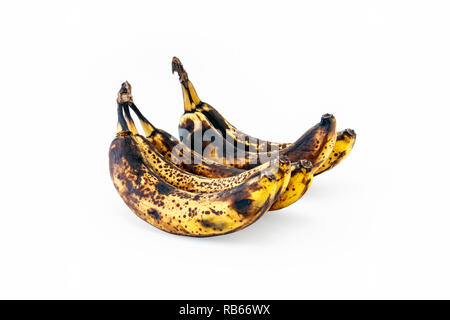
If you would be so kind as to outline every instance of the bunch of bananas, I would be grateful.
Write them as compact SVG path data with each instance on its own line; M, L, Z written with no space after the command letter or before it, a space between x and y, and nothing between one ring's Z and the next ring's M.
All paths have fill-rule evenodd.
M136 215L159 229L175 234L199 237L221 235L242 229L254 222L269 210L277 210L288 206L300 199L309 188L314 177L336 166L351 152L357 135L350 128L336 133L336 121L334 115L324 114L318 123L305 132L298 140L292 143L278 143L261 140L245 134L232 125L212 106L201 101L179 59L174 57L172 61L172 72L178 72L183 94L184 112L179 123L180 140L153 126L141 112L133 101L131 86L128 82L123 83L117 96L118 132L110 147L109 154L110 176L120 196ZM145 134L139 134L131 114L131 109L140 122Z

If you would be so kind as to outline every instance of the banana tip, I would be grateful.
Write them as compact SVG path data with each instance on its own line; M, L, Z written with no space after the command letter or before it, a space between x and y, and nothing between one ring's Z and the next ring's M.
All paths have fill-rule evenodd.
M280 164L289 164L290 162L291 161L287 158L289 157L283 156L282 155L279 159Z
M300 163L302 167L307 169L311 169L313 166L311 162L305 159L301 159L303 160L300 160Z
M325 124L335 122L336 120L334 116L334 115L328 113L323 115L322 114L321 120L321 124Z
M327 113L323 115L322 114L322 119L330 119L334 118L334 115Z
M352 138L356 137L356 132L352 129L345 129L343 133L345 134L343 135L346 135L350 137L354 137Z
M278 160L279 168L284 171L287 171L291 166L291 161L287 158L289 157L284 156L280 156L280 158Z

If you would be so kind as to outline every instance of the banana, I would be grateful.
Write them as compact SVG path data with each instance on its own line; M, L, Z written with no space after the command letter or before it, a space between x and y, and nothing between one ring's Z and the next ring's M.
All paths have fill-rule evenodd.
M307 191L311 183L313 175L311 162L307 160L301 160L300 162L292 163L291 168L292 173L286 170L284 184L279 186L279 196L276 201L269 210L277 210L288 206L301 198ZM194 174L190 175L186 173L176 174L172 173L174 170L172 166L177 165L181 169L183 162L163 163L163 164L156 166L155 170L160 176L165 177L165 180L171 184L187 191L202 192L215 192L217 188L205 187L204 179ZM230 169L236 170L240 172L236 175L220 179L216 186L227 185L229 181L243 181L243 177L247 176L251 173L259 170L268 166L268 162L247 171L235 168L225 166L225 168L218 171L222 173ZM152 150L153 148L157 149L154 142L139 135L141 147L145 154L145 158L155 162L154 165L160 162L155 157L159 150ZM173 152L168 151L163 155L169 162ZM202 164L208 169L207 172L212 173L217 172L216 170L210 170L210 165ZM213 163L215 167L220 166ZM136 106L136 110L139 111Z
M356 134L354 130L350 129L345 129L337 134L336 142L332 152L328 158L320 167L315 173L316 176L324 172L333 168L343 160L346 158L353 148L356 140Z
M186 191L201 192L207 192L220 191L216 188L205 188L205 180L195 175L190 175L183 171L177 173L170 163L165 164L163 160L155 160L159 151L172 163L183 169L183 161L179 161L180 155L174 157L173 152L173 148L183 145L183 152L200 157L199 155L172 137L168 134L161 134L145 117L134 103L131 90L131 85L126 81L119 92L118 103L128 103L138 117L145 132L150 137L146 139L140 136L141 149L146 153L145 158L158 163L153 163L154 170L169 183ZM277 210L288 206L301 198L306 192L311 184L313 172L311 163L307 160L303 160L292 164L291 168L292 174L286 171L286 177L283 185L279 186L277 201L273 205L269 210ZM220 179L224 182L213 184L221 189L223 185L229 185L228 181L236 181L236 178L245 177L243 172L252 173L262 167L267 166L267 162L261 166L245 171L240 169L224 166L219 172L227 172L231 169L240 171L231 178ZM129 113L128 107L125 107L125 113L129 126L133 131L137 131L133 121ZM210 164L204 163L201 165L211 169ZM210 173L214 173L218 170L207 170ZM219 164L212 163L216 169ZM153 147L157 149L155 153ZM156 146L163 146L159 148Z
M146 158L149 159L155 158L150 145L155 147L156 151L160 153L171 162L183 170L196 174L213 178L222 177L231 177L240 176L244 170L226 166L217 163L203 158L198 154L180 142L165 131L155 128L145 117L140 111L135 104L131 92L131 85L125 81L119 93L118 102L123 103L128 103L138 117L147 136L146 140L151 143L145 147L146 141L141 141L141 149L148 150ZM291 177L285 181L285 185L279 189L280 196L270 210L277 210L288 206L301 198L308 189L312 181L313 169L312 165L308 160L303 160L299 163L293 163ZM173 177L177 176L177 179L168 180L169 183L187 191L207 192L203 186L204 182L200 179L185 173L183 178L178 177L179 175L160 171L174 171L167 163L165 169L156 167L156 170L161 169L158 173L161 177ZM302 146L306 152L310 154L312 159L320 160L321 155L316 151L314 155L314 143L322 141L326 141L327 135L324 135L324 127L319 124L304 135L303 140L299 141L298 145ZM183 150L179 153L187 153L191 161L185 162L178 160L183 159L182 155L173 153L174 149ZM131 120L129 125L136 135L135 125ZM332 119L332 116L325 115L321 121L326 123L328 118ZM314 135L318 140L313 142ZM126 115L129 108L125 108ZM193 178L197 183L192 183ZM328 143L333 144L332 139ZM325 144L324 149L328 148ZM251 172L256 169L250 169ZM236 181L235 177L232 181Z
M271 150L280 150L285 148L289 145L286 143L282 143L270 142L250 136L240 131L226 120L217 110L210 105L201 101L197 94L195 89L188 77L188 75L181 62L177 57L173 57L172 62L172 73L177 72L182 86L185 112L199 112L205 115L205 116L224 137L228 136L233 138L235 144L245 146L246 151L258 152L264 149Z
M345 129L337 134L336 141L332 152L328 157L316 171L311 170L310 163L301 163L304 167L297 169L292 169L289 183L284 193L282 193L275 203L271 206L271 211L280 209L288 206L300 199L306 192L311 184L313 177L335 167L340 162L348 156L354 145L356 138L356 133L351 129Z
M276 199L279 188L279 182L284 179L285 173L282 169L288 167L290 162L281 157L278 161L272 161L269 167L252 175L242 183L224 191L209 193L195 193L182 190L168 183L157 174L147 165L134 131L133 125L130 127L124 117L123 110L127 113L127 104L118 103L118 134L111 144L109 154L110 175L114 185L124 201L137 216L161 230L176 234L198 237L214 236L233 232L244 228L253 223L269 209Z
M133 135L133 139L138 146L142 154L145 164L153 171L171 185L186 191L202 193L208 193L217 192L232 188L237 186L243 182L249 177L257 173L270 168L271 163L266 163L252 169L231 177L223 178L208 178L196 175L183 170L177 167L158 152L154 146L144 137L138 134L136 127L129 111L129 101L132 100L131 85L127 82L123 83L118 95L117 106L123 106L125 116L125 120ZM279 180L279 194L283 193L287 186L290 177L291 167L289 160L285 159L285 161L279 163L282 171L285 172L284 178ZM135 105L133 110L143 116L138 108ZM298 167L294 165L294 170Z
M202 139L204 132L212 132L215 138L214 142L202 141L203 156L219 163L237 168L248 170L262 164L274 155L279 156L283 155L288 157L291 162L297 162L303 159L309 160L313 165L313 170L316 171L326 160L333 150L336 139L336 121L334 116L329 114L323 115L320 122L311 128L295 142L284 149L266 152L243 152L234 148L232 144L225 139L220 140L221 135L217 131L212 123L201 113L193 112L195 113L185 113L182 117L179 125L181 129L189 133L186 138L182 139L183 143L187 140L188 147L195 148L196 141ZM230 158L229 150L232 150Z
M259 171L266 169L270 166L269 161L263 164L247 171L243 171L239 174L234 176L220 179L212 179L192 174L180 169L159 153L149 140L137 134L136 127L132 118L129 113L128 107L131 101L133 101L130 84L127 82L123 84L118 97L118 104L124 105L125 119L128 126L135 135L134 138L140 147L146 164L157 174L172 185L186 191L206 193L216 192L231 188L241 183L248 177ZM290 166L280 164L281 168L285 173L284 179L280 180L277 199L288 189L290 196L286 195L274 204L279 209L286 206L299 199L307 189L301 182L312 181L309 177L311 171L312 165L308 160L303 160L298 163L294 163ZM141 121L143 128L148 125L148 121L133 102L133 110ZM291 168L294 173L291 181ZM285 200L289 198L291 202ZM123 92L127 93L126 97Z
M291 177L288 185L285 191L277 200L271 208L271 210L278 210L286 207L297 201L306 193L310 186L313 178L318 169L323 166L335 144L336 135L335 130L335 120L333 116L327 114L321 117L321 122L312 127L300 138L294 143L288 147L280 151L280 155L286 156L289 159L304 159L299 162L299 167L291 171Z
M231 137L231 143L240 148L250 152L262 152L265 150L281 150L291 146L291 143L280 143L265 141L248 135L239 130L225 119L217 110L210 105L201 101L181 62L178 58L174 57L172 61L172 72L178 73L182 89L185 113L180 120L180 129L192 130L193 124L192 120L197 120L204 121L191 114L201 114L203 119L207 119L207 125L203 124L203 129L208 129L208 126L212 126L219 133L224 137ZM317 168L316 175L332 168L342 161L350 152L356 138L356 133L353 138L353 143L347 143L344 147L342 140L338 146L330 153L331 158L326 161L321 168ZM341 138L345 135L345 130L336 134ZM345 156L339 157L333 154L341 154L345 147ZM326 163L333 164L329 169ZM222 159L214 159L217 160L224 160Z
M285 156L292 161L307 160L312 164L310 168L304 167L297 170L292 170L290 180L285 192L278 198L276 202L271 208L271 210L277 210L288 206L299 200L306 192L310 187L314 174L325 162L329 157L334 147L336 140L336 122L334 116L327 114L322 116L321 121L310 129L294 143L288 147L279 151L279 156ZM255 164L260 166L263 161L259 158L259 154L253 153L254 157L245 157L234 162L227 162L229 159L218 157L217 154L205 152L204 155L211 156L211 159L240 168L247 169L254 168ZM196 130L205 130L204 128L209 126L207 119L202 114L197 113L193 114L186 114L185 116L196 120L197 128L192 133L191 137L196 135Z
M238 175L225 178L209 178L196 175L183 170L177 167L160 154L150 142L140 135L135 135L133 138L142 152L143 158L146 164L157 174L167 182L176 187L190 192L207 193L216 192L232 188L240 184L254 174L270 168L271 163L265 163L250 170L244 171ZM287 159L284 164L280 164L282 170L286 172L284 180L289 181L291 168L290 162ZM280 189L286 181L280 180Z
M277 210L288 206L299 200L306 192L310 186L315 172L325 161L329 157L335 143L336 135L335 126L335 118L331 115L325 114L321 119L320 123L311 128L299 139L288 147L279 151L279 156L285 156L289 159L295 161L300 161L300 163L307 164L296 169L292 170L290 179L285 192L280 195L276 202L271 208L271 210ZM221 157L216 153L212 153L204 152L203 154L210 157L213 161L231 165L237 168L250 170L256 166L264 163L257 153L248 153L250 156L238 159L234 157L234 162L229 162L229 158ZM196 130L205 130L209 125L207 119L201 114L185 114L186 118L192 119L192 123L201 124L192 132L191 137L196 135ZM215 130L210 128L206 130Z
M280 195L270 209L272 211L281 209L286 207L292 204L297 201L306 193L310 186L314 175L314 171L312 169L312 164L307 160L302 160L294 164L291 172L291 176L287 185L284 192L280 194Z
M194 174L210 178L223 178L235 176L245 171L244 170L223 165L203 157L182 143L169 133L152 125L140 111L134 103L131 93L131 86L128 82L124 82L118 99L123 103L128 103L129 107L133 110L138 117L146 135L146 139L155 147L158 152L178 167ZM181 158L188 161L180 161Z

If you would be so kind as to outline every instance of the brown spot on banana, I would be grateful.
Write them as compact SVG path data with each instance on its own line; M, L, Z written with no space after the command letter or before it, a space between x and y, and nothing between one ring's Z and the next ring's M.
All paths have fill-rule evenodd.
M153 216L158 222L161 218L157 210L153 209L148 209L150 210L147 210L148 215Z
M333 168L346 158L353 148L356 140L356 134L354 130L350 129L345 129L337 134L336 142L330 155L323 163L320 167L315 173L315 175L318 175L329 170Z

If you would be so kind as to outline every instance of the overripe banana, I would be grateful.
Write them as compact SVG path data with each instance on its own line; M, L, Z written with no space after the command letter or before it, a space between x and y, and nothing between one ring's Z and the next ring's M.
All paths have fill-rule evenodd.
M123 104L125 120L133 135L133 139L139 148L145 165L170 184L185 191L204 193L218 192L235 187L242 183L248 178L269 168L273 163L265 163L248 171L244 171L235 176L224 178L209 178L193 174L179 168L172 163L157 151L155 147L144 137L138 134L136 127L129 111L129 105L126 101L132 101L131 86L127 81L122 86L119 92L117 102L119 106ZM279 180L278 193L282 194L285 190L289 181L291 169L291 164L286 158L285 161L279 163L280 168L285 174L283 178ZM142 115L138 108L134 106L134 111ZM295 165L293 169L298 170L299 165ZM124 98L126 92L129 98ZM302 165L308 167L308 163Z
M350 129L346 129L341 131L337 134L336 142L332 152L326 160L315 173L316 176L324 172L333 168L343 160L346 158L353 148L356 138L356 134L354 130Z
M289 145L286 143L282 143L270 142L250 136L240 131L232 125L214 108L210 105L201 101L181 62L177 57L173 57L172 64L172 73L177 71L182 87L185 112L198 112L203 114L223 136L228 136L233 138L235 144L245 146L246 151L257 152L264 149L270 150L283 149Z
M323 115L320 122L311 128L300 138L285 149L265 152L261 149L258 153L254 152L241 152L242 150L237 149L225 139L220 140L220 135L215 128L202 113L190 112L192 113L185 113L180 120L179 127L189 133L182 141L187 141L188 147L193 148L193 145L197 144L202 146L203 156L222 164L246 170L253 168L263 163L273 156L284 155L288 157L291 162L295 162L305 159L311 161L314 171L318 169L325 161L332 152L336 139L336 121L334 116L329 114ZM213 142L204 141L203 136L203 132L213 132L212 136L216 137ZM195 142L200 140L202 144Z
M292 145L291 143L278 143L266 141L248 135L240 131L229 122L214 108L210 105L201 101L191 81L189 80L188 75L179 59L174 57L172 61L172 72L178 73L182 89L185 113L180 120L180 129L186 129L189 131L193 131L193 124L192 120L202 121L202 119L206 119L208 124L202 125L204 129L208 129L208 126L212 126L223 137L229 137L237 152L241 149L251 152L258 152L266 150L281 150ZM332 156L335 154L341 154L343 146L342 141L330 154L332 158L326 161L321 165L320 169L316 167L316 175L332 168L342 161L345 157ZM345 144L345 155L347 156L352 149L356 137L356 133L352 138L353 142ZM343 138L345 134L345 130L337 134L338 137ZM202 115L201 119L192 114Z
M283 155L295 161L302 159L308 160L313 164L311 168L303 168L300 170L293 170L286 190L278 199L271 209L272 210L280 209L288 206L300 199L308 189L312 181L313 176L315 172L325 161L329 156L335 143L336 134L335 129L335 118L331 115L324 115L319 123L311 128L300 138L294 143L288 147L279 151L279 156ZM261 165L262 162L259 154L253 153L257 155L256 164L251 164L256 158L243 158L244 161L234 162L230 165L244 169L248 169L252 168L256 165ZM223 164L227 163L228 159L217 157L217 154L212 154L211 158L215 161L222 161ZM194 117L202 118L202 114L195 114ZM199 122L195 122L204 124L207 120L203 119ZM196 136L195 129L192 134Z
M140 140L144 140L142 150L147 150L144 155L147 161L159 161L151 148L151 144L171 162L180 168L195 174L196 172L188 170L193 166L184 167L184 162L178 159L183 159L181 155L174 156L173 152L174 148L180 149L180 145L183 146L182 151L192 156L199 157L199 155L178 141L167 133L161 134L161 130L157 129L148 121L135 104L132 96L131 85L126 81L120 89L118 97L118 103L127 104L130 106L138 117L145 132L148 137L146 140L140 136ZM212 162L212 168L210 163L202 163L201 165L210 175L220 171L221 176L210 176L214 178L224 177L224 173L234 174L231 178L223 179L223 183L216 183L216 188L210 191L206 190L211 187L205 188L205 179L184 173L173 173L173 169L170 164L155 167L154 169L161 177L165 177L166 181L177 187L181 188L187 191L202 192L209 192L216 191L224 185L230 185L229 181L242 181L245 172L250 173L258 169L258 167L246 171L239 169L225 166ZM291 165L292 175L286 171L286 178L278 192L280 196L273 205L270 210L277 210L285 207L300 199L308 189L311 183L313 175L312 164L307 160L302 160ZM129 115L129 126L137 134L136 126ZM129 108L125 108L125 115L127 116ZM259 166L262 167L267 166L268 162ZM229 168L239 173L230 172Z
M156 149L160 153L171 162L180 168L189 172L202 176L212 178L223 178L235 176L245 171L244 170L223 165L203 157L182 143L176 138L169 133L152 125L140 111L134 103L131 93L131 85L126 81L122 86L119 96L121 103L128 103L129 107L136 113L143 128L147 139Z
M176 234L200 237L224 234L242 229L254 222L268 210L275 200L279 186L279 181L284 179L285 173L278 162L289 165L288 161L282 158L274 162L266 169L255 173L243 183L225 191L210 193L196 193L184 191L169 184L146 165L141 149L135 138L134 129L129 127L123 115L123 109L127 108L126 104L118 103L118 133L110 147L109 157L111 178L119 194L132 211L141 218L159 229Z
M284 192L280 194L276 201L272 206L270 210L272 211L281 209L286 207L292 204L302 198L309 188L312 182L314 174L312 168L312 163L306 160L302 160L298 163L296 163L296 168L293 168L291 172L291 176L288 184Z

